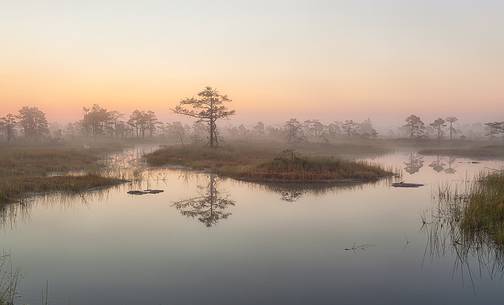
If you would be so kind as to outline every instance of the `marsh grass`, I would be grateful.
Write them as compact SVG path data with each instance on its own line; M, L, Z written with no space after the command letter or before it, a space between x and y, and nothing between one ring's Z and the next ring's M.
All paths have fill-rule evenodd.
M27 195L50 192L77 192L95 188L116 185L124 180L99 175L98 171L105 166L100 161L106 154L118 148L114 146L81 146L74 145L44 146L35 145L33 146L24 145L11 147L0 147L0 203L6 203L19 200ZM77 175L68 175L72 171L82 171Z
M453 271L459 270L461 274L472 281L475 265L480 275L485 271L492 277L501 275L504 270L504 171L496 171L491 173L482 173L473 180L462 186L456 186L448 184L440 186L434 196L437 200L437 206L433 208L430 214L422 216L422 229L427 235L426 253L430 253L431 256L442 256L448 251L453 251L456 258Z
M504 249L504 171L497 171L487 175L481 175L471 188L466 198L467 202L462 219L461 226L465 234L472 239L483 239L488 237L500 247Z
M437 216L459 226L465 241L486 241L491 242L504 249L504 171L497 171L490 173L482 173L478 176L470 183L466 184L462 189L448 184L439 187L437 194L437 198L439 203Z
M392 176L393 173L382 168L365 162L350 161L327 156L302 155L291 150L280 152L270 148L252 146L224 147L213 149L200 146L174 146L161 149L145 156L148 164L156 166L169 165L181 165L196 169L206 169L223 176L230 177L241 180L261 182L287 182L291 181L300 182L332 182L339 181L343 182L372 181L384 177Z
M97 188L117 185L125 182L124 180L89 174L90 175L76 176L64 176L42 177L32 176L12 177L8 179L0 179L0 202L8 202L13 200L22 198L26 195L41 194L49 192L57 192L76 193L85 190L91 190Z

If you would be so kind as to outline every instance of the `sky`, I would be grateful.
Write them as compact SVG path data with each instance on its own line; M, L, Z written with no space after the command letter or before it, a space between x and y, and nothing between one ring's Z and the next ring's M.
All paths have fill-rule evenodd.
M467 121L504 120L504 1L433 0L277 1L196 1L192 0L168 1L102 1L0 0L0 116L26 105L37 106L48 114L49 119L66 122L80 118L83 107L97 103L109 109L128 113L135 109L154 110L163 121L179 119L169 111L181 98L193 96L205 86L212 86L229 95L238 114L232 121L250 123L255 121L280 122L296 116L301 119L318 118L327 122L346 119L362 120L369 117L379 124L400 124L409 113L416 113L428 119L453 115Z

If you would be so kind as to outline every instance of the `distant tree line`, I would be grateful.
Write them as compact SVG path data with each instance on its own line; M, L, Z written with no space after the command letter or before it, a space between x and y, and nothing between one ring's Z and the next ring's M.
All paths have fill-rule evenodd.
M437 118L428 125L423 122L419 116L412 114L405 119L406 123L401 129L407 134L409 138L415 139L426 138L436 138L437 140L441 140L447 137L448 140L452 141L458 136L459 139L464 139L466 138L461 129L456 128L455 124L459 119L451 115L445 119L441 118ZM504 137L504 121L502 122L488 122L481 126L470 126L469 131L473 131L479 127L484 130L482 136L486 136L492 139L500 135Z
M0 131L4 136L7 142L13 141L20 132L25 138L38 141L49 135L48 121L47 121L45 113L40 110L36 107L31 107L25 106L19 110L17 114L12 114L10 113L0 118Z
M212 147L219 145L224 138L237 139L266 139L283 140L289 144L310 143L327 143L345 138L373 139L379 136L370 119L359 122L352 120L337 121L326 123L313 119L303 121L293 118L280 125L266 125L262 121L248 127L243 124L218 128L218 122L235 114L235 110L229 110L227 104L232 101L225 95L210 87L206 87L194 97L181 100L171 112L195 119L191 125L177 121L171 122L161 122L154 111L148 110L135 110L128 115L113 110L109 110L97 104L83 108L82 118L62 128L50 128L45 113L36 107L23 107L15 114L10 113L0 118L0 136L6 142L11 142L18 138L23 138L35 141L42 141L46 139L60 139L64 137L108 137L125 139L163 137L182 144L191 143L207 144ZM438 118L427 124L417 115L412 114L405 119L405 124L398 129L398 134L387 135L394 138L405 137L412 139L434 138L440 141L444 139L449 140L462 139L466 137L456 117ZM468 134L478 130L483 130L476 137L486 136L491 139L504 136L504 121L472 125L464 130Z

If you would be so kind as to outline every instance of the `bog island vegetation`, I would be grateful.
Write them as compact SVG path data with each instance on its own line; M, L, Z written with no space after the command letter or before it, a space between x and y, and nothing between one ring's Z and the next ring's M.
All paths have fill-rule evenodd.
M504 158L504 122L492 122L463 124L455 117L438 118L428 125L418 116L413 114L405 118L404 124L383 134L375 129L370 119L360 122L349 120L324 123L316 119L301 121L293 117L282 124L270 125L259 122L252 126L225 124L227 119L235 114L231 99L214 88L206 87L194 97L182 99L176 106L166 109L185 118L193 119L192 125L186 121L161 122L152 110L135 110L128 116L117 111L107 109L97 104L83 108L82 119L63 127L56 123L49 123L44 112L36 107L23 107L16 114L8 113L0 118L0 134L2 138L0 149L0 201L6 202L18 200L24 195L55 191L60 192L73 192L114 185L124 182L121 178L101 175L100 170L104 165L99 162L104 155L134 143L161 143L163 147L145 156L146 162L152 166L181 165L191 168L210 170L220 175L242 180L262 182L357 182L372 181L395 174L379 166L354 160L360 156L385 152L398 147L417 147L425 155L445 155ZM74 171L85 173L80 175L65 174Z
M231 125L227 120L235 114L231 99L214 88L207 87L193 97L182 99L177 105L167 105L167 110L182 117L180 121L162 122L154 111L146 110L135 110L128 115L96 105L83 108L81 120L62 126L56 122L50 123L42 110L34 106L23 107L16 113L5 113L0 119L0 204L5 205L23 201L35 195L52 193L73 194L116 186L130 181L107 171L106 156L137 144L155 144L159 148L143 156L143 162L152 168L161 167L182 166L190 170L205 171L211 173L208 194L176 202L174 206L184 215L191 217L197 216L208 228L231 214L225 210L235 202L218 194L216 176L265 185L272 189L279 188L274 184L283 184L279 189L286 201L295 201L301 193L284 186L291 183L316 188L321 184L328 185L365 183L400 175L399 170L359 160L397 150L413 151L404 169L411 174L423 166L422 155L445 156L465 157L475 159L504 159L504 121L476 123L465 123L450 115L425 123L419 115L411 114L393 130L377 131L370 119L360 122L350 119L342 121L322 122L316 119L300 120L293 118L277 124ZM453 242L468 245L490 244L499 249L504 249L504 176L502 170L496 169L491 173L482 174L464 195L450 189L439 190L439 198L457 206L449 209L449 223L457 234ZM5 289L4 304L13 298L17 277L13 273ZM445 170L439 161L431 166L434 170ZM142 193L156 194L162 191L150 190Z

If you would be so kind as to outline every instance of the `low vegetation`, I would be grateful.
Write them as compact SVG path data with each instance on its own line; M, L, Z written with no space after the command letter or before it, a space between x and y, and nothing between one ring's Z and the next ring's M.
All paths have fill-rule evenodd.
M76 192L94 188L115 185L123 180L101 176L96 173L103 165L99 162L104 154L118 148L113 145L102 146L98 145L92 146L59 145L50 147L41 145L0 147L0 203L6 203L21 199L26 195L35 193L58 192ZM79 171L79 175L67 175L72 171Z
M342 182L370 181L393 175L392 173L377 166L361 162L349 161L327 156L314 156L300 155L291 150L283 151L280 155L275 150L252 146L246 147L222 147L213 149L199 146L171 146L156 151L145 156L148 163L155 166L170 165L181 165L196 169L206 169L221 175L241 180L261 182Z
M467 204L464 210L461 225L464 233L471 239L481 239L481 237L487 236L501 247L504 247L504 172L500 171L480 178L472 187L467 197Z
M461 191L448 185L440 188L438 193L438 197L440 204L433 219L446 223L450 227L451 234L456 233L453 238L453 243L462 245L469 248L473 247L478 248L485 246L496 247L497 249L504 250L504 171L496 171L489 174L482 174L469 185L465 191ZM424 219L424 223L429 222Z

